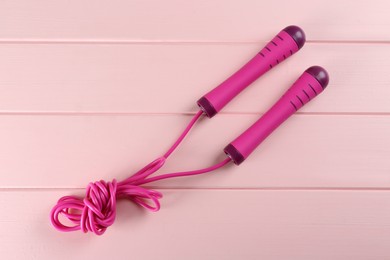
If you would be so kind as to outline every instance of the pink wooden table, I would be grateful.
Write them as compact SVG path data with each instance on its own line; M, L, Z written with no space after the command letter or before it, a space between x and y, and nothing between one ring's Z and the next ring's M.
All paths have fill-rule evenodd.
M390 6L387 0L360 1L312 0L281 1L235 0L229 1L127 0L95 1L91 0L51 1L2 0L0 6L0 259L179 259L234 259L301 260L390 259ZM307 45L291 59L263 77L212 120L202 122L173 156L164 171L198 168L212 164L222 152L223 147L270 106L305 68L317 64L328 68L332 81L323 95L308 105L279 129L240 167L229 167L208 175L157 182L154 187L164 193L161 212L151 214L127 201L119 202L117 222L100 238L90 234L56 232L49 223L49 211L59 197L68 194L82 194L89 181L117 178L121 180L165 151L196 110L195 100L222 81L256 53L276 32L290 24L297 24L306 31ZM210 150L200 149L207 144Z

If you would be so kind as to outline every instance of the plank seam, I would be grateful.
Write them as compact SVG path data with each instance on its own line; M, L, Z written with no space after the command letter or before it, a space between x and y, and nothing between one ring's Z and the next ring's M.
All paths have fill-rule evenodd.
M16 111L0 112L0 116L179 116L177 115L187 116L196 114L196 112L95 112L91 111L86 112L64 111L65 112L55 111ZM299 111L295 113L295 115L308 116L390 116L390 112L301 112ZM263 115L265 112L220 112L219 115Z
M265 44L269 42L263 40L255 41L257 40L243 41L225 41L217 40L219 41L191 40L187 41L179 40L118 40L110 39L112 40L95 39L85 40L63 39L54 39L50 40L36 39L0 39L0 44L77 44L94 44L101 45L99 44L116 45L177 45L175 44L182 45L231 45L254 44ZM330 44L335 45L339 44L362 45L390 45L390 40L307 40L305 44Z
M188 191L193 190L200 191L204 190L205 191L390 191L390 187L271 187L249 188L233 188L225 187L227 188L205 187L183 187L179 188L175 187L169 187L147 186L142 186L149 189L155 189L161 191L165 190L166 191L172 190L183 191ZM86 188L76 187L0 187L0 192L13 192L36 191L79 191L84 192Z

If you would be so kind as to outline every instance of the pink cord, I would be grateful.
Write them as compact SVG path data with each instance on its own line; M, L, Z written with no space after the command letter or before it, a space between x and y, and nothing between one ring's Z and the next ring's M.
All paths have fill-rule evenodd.
M51 212L51 222L57 230L65 232L81 230L85 233L89 231L101 236L106 230L110 226L114 223L116 215L116 200L122 198L126 198L131 200L140 206L152 211L158 211L160 207L159 199L163 197L160 192L142 187L140 185L164 179L178 177L196 175L212 171L222 167L231 161L230 157L217 164L207 168L197 170L171 173L161 175L153 177L149 177L163 166L166 160L182 141L203 113L200 110L193 118L183 132L169 150L161 157L155 160L125 180L117 182L114 178L112 182L106 182L103 180L97 182L91 183L87 186L86 193L84 198L73 196L65 196L59 199L57 204L53 208ZM70 226L63 224L59 219L60 214L65 217L75 225Z

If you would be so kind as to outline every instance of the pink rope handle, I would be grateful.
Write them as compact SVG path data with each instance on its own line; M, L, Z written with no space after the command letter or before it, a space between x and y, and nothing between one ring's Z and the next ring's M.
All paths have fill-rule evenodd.
M128 199L140 206L152 211L158 211L160 207L159 199L163 198L160 192L142 187L140 185L164 179L202 174L215 170L222 167L232 160L228 158L217 164L203 169L165 174L152 177L148 177L160 169L165 163L167 159L178 146L201 116L204 113L200 110L193 118L180 136L167 152L161 157L155 160L125 180L118 182L114 179L111 183L102 180L89 184L86 189L85 197L67 196L61 197L51 211L51 223L59 231L67 232L81 230L85 233L92 232L98 235L102 235L106 230L110 226L114 223L116 215L116 200L122 198ZM74 225L67 225L62 223L60 219L61 215L69 220Z

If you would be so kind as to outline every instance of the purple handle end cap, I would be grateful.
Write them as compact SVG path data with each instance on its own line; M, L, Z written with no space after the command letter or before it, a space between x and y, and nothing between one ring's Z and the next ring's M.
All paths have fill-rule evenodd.
M323 68L319 66L313 66L304 71L312 75L321 85L323 89L325 89L329 82L329 75L327 71Z
M293 38L296 43L298 47L298 49L301 49L305 43L306 39L305 33L304 32L300 27L293 25L292 25L283 29L283 31L285 31L287 33Z
M201 97L197 102L198 105L201 109L206 115L207 117L212 118L215 114L216 116L217 112L213 105L211 103L206 97Z
M228 144L224 149L225 154L227 154L233 162L237 165L241 164L245 159L243 155L231 144Z

